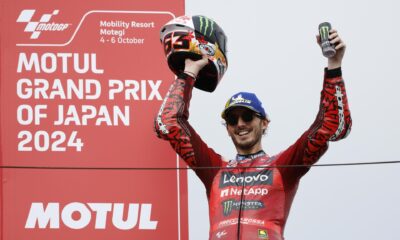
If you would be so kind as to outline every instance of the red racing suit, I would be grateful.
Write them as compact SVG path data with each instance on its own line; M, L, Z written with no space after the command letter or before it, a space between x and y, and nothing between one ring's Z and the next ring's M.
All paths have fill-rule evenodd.
M262 151L250 156L239 156L234 160L227 162L204 142L188 122L189 114L189 104L194 83L194 79L186 74L180 74L170 88L155 120L155 131L160 138L168 140L174 149L189 166L194 168L197 175L205 185L209 206L210 231L208 239L234 239L257 240L261 239L276 240L283 240L283 233L285 225L293 199L297 190L300 178L309 170L308 166L315 163L327 150L329 141L335 141L345 138L350 131L352 123L349 110L344 83L341 74L341 68L330 70L325 70L325 75L318 114L315 121L308 130L304 132L298 140L287 149L274 156L269 156ZM275 167L273 166L299 165L299 167ZM200 167L213 167L204 170Z

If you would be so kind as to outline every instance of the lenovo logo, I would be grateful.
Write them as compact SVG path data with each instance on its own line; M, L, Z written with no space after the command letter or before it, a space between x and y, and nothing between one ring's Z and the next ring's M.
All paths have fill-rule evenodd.
M220 188L226 187L229 186L248 186L267 185L271 185L272 183L272 170L262 170L264 171L254 172L246 172L242 174L241 173L235 174L231 172L222 172L220 180Z

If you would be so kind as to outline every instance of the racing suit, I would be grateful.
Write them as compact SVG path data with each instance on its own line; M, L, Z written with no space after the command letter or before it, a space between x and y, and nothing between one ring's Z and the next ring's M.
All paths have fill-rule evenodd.
M210 227L209 239L240 239L253 240L257 239L282 240L286 220L301 177L309 170L308 165L314 164L327 150L329 141L335 141L345 138L350 131L352 123L349 110L344 83L341 74L341 68L329 70L325 69L325 73L319 111L315 121L307 131L291 146L277 155L270 156L262 151L248 156L238 155L235 160L226 161L203 141L188 122L191 94L195 79L186 74L181 73L171 86L155 120L155 130L159 138L168 140L174 149L187 164L192 167L205 186L208 198ZM274 167L274 166L298 165L298 167ZM206 169L195 167L213 167Z

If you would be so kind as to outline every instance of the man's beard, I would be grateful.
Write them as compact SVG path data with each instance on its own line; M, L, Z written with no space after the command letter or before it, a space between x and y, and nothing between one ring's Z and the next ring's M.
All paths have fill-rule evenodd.
M231 138L236 148L245 151L252 150L252 148L260 142L262 137L262 132L261 123L260 126L257 128L253 128L251 133L249 133L253 135L251 140L249 142L248 140L244 141L237 141L237 139L238 135L235 134L231 136Z

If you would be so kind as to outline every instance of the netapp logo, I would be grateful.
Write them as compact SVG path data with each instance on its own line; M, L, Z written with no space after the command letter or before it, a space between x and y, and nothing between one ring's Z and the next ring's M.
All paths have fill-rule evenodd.
M52 13L48 14L43 14L39 20L40 21L31 21L33 16L34 15L36 10L30 9L26 9L28 10L22 10L16 22L23 23L27 23L24 32L30 32L32 33L30 37L32 39L37 39L42 31L62 31L66 30L69 26L71 24L64 23L60 23L50 22L51 18L59 13L59 10L54 10Z
M260 195L263 196L268 194L268 189L266 188L254 188L246 189L246 188L242 190L241 188L227 188L229 189L222 190L220 195L222 199L223 197L236 196L241 196L242 194L245 196L253 195L256 196Z
M229 186L242 186L242 185L246 186L267 185L271 185L272 183L272 170L262 170L264 171L254 172L247 172L243 174L235 174L231 172L222 172L220 180L220 188L226 187Z
M26 229L33 229L37 228L42 229L60 229L60 219L67 228L74 229L82 229L88 226L94 216L95 220L94 229L106 229L107 216L110 211L112 215L112 223L115 228L122 230L127 230L134 229L138 225L138 230L155 230L157 227L158 221L152 221L151 216L152 204L142 204L132 203L128 204L126 211L124 203L83 203L75 202L65 205L61 211L60 207L60 203L48 203L45 207L45 204L40 202L33 202L31 206L25 226Z

